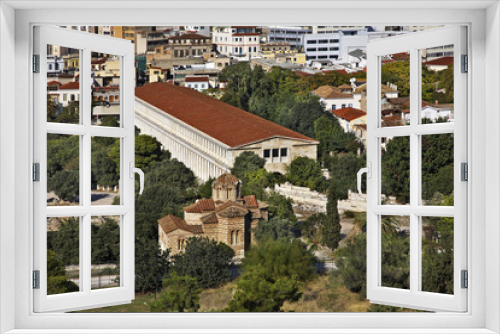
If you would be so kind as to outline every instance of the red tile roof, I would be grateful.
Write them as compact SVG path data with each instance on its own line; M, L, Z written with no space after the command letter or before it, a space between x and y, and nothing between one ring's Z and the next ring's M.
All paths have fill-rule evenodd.
M454 62L454 57L442 57L429 61L425 62L425 65L439 65L448 66L453 64Z
M59 87L60 90L71 89L79 89L79 82L70 82L65 84L64 84Z
M57 81L51 81L46 84L48 85L61 85L61 83Z
M215 213L211 213L201 218L202 223L205 224L216 224L218 223L218 219L216 214Z
M349 75L349 73L344 69L340 70L335 70L335 72L341 73L347 75Z
M298 70L293 72L295 73L295 74L299 76L313 76L313 74L306 72Z
M227 183L234 184L240 182L239 178L238 178L234 175L228 173L224 173L217 178L214 183L223 184L229 184Z
M189 88L160 83L151 83L135 89L136 98L148 103L170 115L229 146L234 147L276 137L286 137L306 141L316 145L317 141L301 134L264 119Z
M173 215L168 215L158 220L158 222L163 231L167 234L176 230L181 229L185 231L197 234L203 233L203 229L202 225L189 225L182 219Z
M169 39L175 40L192 39L209 39L209 37L194 33L189 33L178 36L170 37Z
M365 116L366 114L367 113L362 110L350 107L346 107L348 108L343 108L335 110L332 110L332 113L336 115L337 117L350 121Z
M259 206L256 198L255 195L246 195L248 196L244 196L244 198L245 206L251 208L258 208Z
M185 212L190 213L199 213L213 211L215 210L215 204L213 200L214 199L200 199L195 203L183 208Z
M190 76L192 77L187 77L185 78L185 82L207 82L209 81L209 77L207 76Z

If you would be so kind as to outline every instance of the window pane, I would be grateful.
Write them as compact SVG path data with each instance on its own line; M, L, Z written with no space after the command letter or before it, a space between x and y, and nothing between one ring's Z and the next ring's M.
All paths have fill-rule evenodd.
M92 125L103 126L116 127L120 126L120 70L121 58L117 56L101 54L102 53L92 52L91 70L92 80Z
M438 205L453 206L454 178L454 134L437 134L435 135L425 135L421 136L422 155L422 205Z
M107 137L92 137L91 142L92 151L91 158L92 161L91 166L92 175L91 182L91 192L92 196L91 205L120 205L120 139Z
M91 269L92 281L91 285L93 290L120 286L120 217L116 216L93 216L91 222L91 261L92 265Z
M381 266L381 286L388 287L406 289L410 288L410 221L409 216L381 216L381 243L382 247Z
M72 135L47 134L47 206L56 206L79 205L80 189L79 185L80 179L79 163L80 151L80 136Z
M272 149L272 156L274 157L278 157L279 155L279 149Z
M422 71L421 82L422 86L421 121L422 124L446 122L452 122L454 119L454 51L453 45L448 45L421 50L422 60Z
M67 218L47 218L47 295L67 293L79 291L79 274L80 254L79 250L80 222L80 217L71 217Z
M79 72L80 50L64 47L52 45L47 45L47 122L80 124L80 97Z
M264 159L265 158L269 158L270 156L270 151L269 149L265 149L263 152Z
M388 127L409 125L410 105L410 57L409 52L404 52L380 57L381 75L381 127Z
M381 172L382 180L381 188L382 192L381 197L381 204L388 205L409 205L410 201L410 140L408 136L402 137L381 137Z
M451 217L422 217L422 287L422 291L449 294L454 294L454 219Z

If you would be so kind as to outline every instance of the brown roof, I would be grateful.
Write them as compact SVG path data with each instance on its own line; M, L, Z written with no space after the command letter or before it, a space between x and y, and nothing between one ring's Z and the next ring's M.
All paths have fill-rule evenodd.
M216 224L218 223L218 219L215 213L211 213L201 218L202 223L205 224Z
M228 173L224 173L218 177L215 181L215 183L219 183L226 184L230 183L235 184L239 182L241 180L234 175Z
M332 109L332 113L336 115L337 117L350 121L365 116L366 114L367 113L362 110L350 107L346 107L348 108L344 108L333 110Z
M79 82L70 82L65 84L64 84L59 87L60 90L71 89L79 89Z
M185 212L192 213L200 213L204 212L213 211L215 210L215 204L213 200L214 199L200 199L195 203L183 208Z
M190 76L192 77L187 77L185 78L185 82L206 82L210 79L209 78L208 76Z
M244 198L245 206L251 208L258 208L259 206L256 198L255 195L246 195L248 196L244 196Z
M306 136L269 121L189 88L155 82L136 88L135 92L136 97L160 109L166 113L184 122L215 139L229 146L234 147L276 137L285 137L308 141L314 144L319 142Z
M338 88L331 86L329 86L325 85L327 86L322 86L314 90L313 93L325 99L346 98L351 98L352 96L351 94L347 94L343 93Z
M170 214L158 220L158 222L163 231L167 234L178 229L182 229L182 230L196 234L203 233L203 229L201 225L191 225L187 224L184 220L180 218Z
M449 57L443 57L439 58L429 61L425 62L425 65L439 65L448 66L453 64L454 62L454 57Z
M350 85L346 84L341 84L343 85L337 87L340 89L351 89L352 87Z
M193 33L188 33L178 36L171 37L168 39L175 39L173 40L182 39L208 39L210 38L199 34Z
M219 206L217 206L215 210L217 213L222 211L230 207L238 207L246 210L246 207L241 204L238 203L234 201L228 200L223 204Z
M355 124L355 126L360 128L366 131L367 129L367 125L365 124Z
M48 85L61 85L61 83L57 81L51 81L46 84Z

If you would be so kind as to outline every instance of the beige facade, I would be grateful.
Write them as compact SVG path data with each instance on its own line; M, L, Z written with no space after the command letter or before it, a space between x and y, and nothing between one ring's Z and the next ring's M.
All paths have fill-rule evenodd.
M212 199L202 199L184 209L184 219L172 215L168 215L158 220L159 243L162 250L170 249L170 254L175 255L184 251L187 239L191 237L206 237L212 240L225 243L235 251L235 256L239 257L244 256L254 238L253 231L259 221L268 219L268 213L267 204L257 200L254 195L241 197L241 180L230 174L223 174L212 183Z

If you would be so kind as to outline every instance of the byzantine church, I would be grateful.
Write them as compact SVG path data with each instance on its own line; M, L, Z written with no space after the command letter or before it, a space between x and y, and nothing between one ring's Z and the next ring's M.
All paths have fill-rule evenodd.
M249 248L250 244L254 242L253 230L259 221L268 219L268 208L267 203L257 200L255 195L241 196L241 182L236 176L225 173L218 177L212 184L212 198L199 200L184 209L184 219L175 216L170 214L158 220L159 238L159 243L162 250L170 249L170 254L175 255L185 250L186 240L191 237L207 237L212 240L225 243L234 250L235 256L242 257Z

